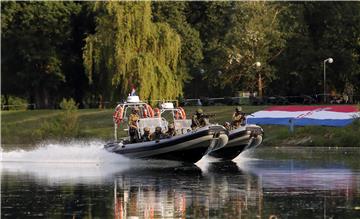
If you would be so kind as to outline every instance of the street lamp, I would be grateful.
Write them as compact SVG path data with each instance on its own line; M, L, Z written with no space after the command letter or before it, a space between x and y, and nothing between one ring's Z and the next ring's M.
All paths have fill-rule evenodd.
M260 72L258 72L258 87L259 97L262 97L262 80ZM261 66L261 62L258 61L253 64L254 65L258 68L262 67Z
M327 58L329 59L325 59L323 62L324 62L324 76L323 74L324 78L324 103L326 103L326 62L331 63L329 64L333 63L334 60L331 58Z

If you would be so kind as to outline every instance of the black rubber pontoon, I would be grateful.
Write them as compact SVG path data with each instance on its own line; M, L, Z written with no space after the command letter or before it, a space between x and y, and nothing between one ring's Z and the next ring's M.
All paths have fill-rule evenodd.
M261 127L254 125L247 125L234 130L231 130L228 135L228 141L227 145L219 149L211 151L208 155L217 158L221 161L231 161L239 155L244 151L256 147L262 143L263 131Z
M171 160L192 163L194 163L201 159L208 151L210 146L213 148L221 148L228 142L227 131L223 126L217 125L210 125L187 133L169 138L165 138L160 140L137 143L111 142L105 145L105 149L111 152L117 153L129 158L150 159Z

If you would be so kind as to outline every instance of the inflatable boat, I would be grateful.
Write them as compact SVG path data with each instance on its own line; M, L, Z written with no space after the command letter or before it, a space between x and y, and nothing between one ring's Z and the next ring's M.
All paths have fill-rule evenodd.
M201 159L207 152L213 148L220 148L226 144L228 140L226 133L227 131L223 126L211 125L192 131L187 132L187 133L162 139L151 141L135 143L131 143L126 141L111 142L105 145L105 149L111 152L117 153L130 158L153 159L171 160L183 162L189 162L194 163Z
M225 147L215 149L209 152L208 155L217 158L221 161L229 161L235 158L241 153L246 150L259 146L262 142L264 133L263 129L260 126L248 124L233 130L228 131L228 142Z
M174 107L170 104L165 104L167 109L153 109L148 104L141 102L138 96L129 96L126 103L120 104L115 108L114 118L114 136L115 140L106 144L104 148L108 151L120 154L126 157L141 159L160 159L194 163L201 159L206 154L210 151L219 149L226 145L228 141L228 132L222 125L210 125L194 130L190 129L191 121L187 119L183 109ZM129 110L136 107L139 111L139 119L137 122L137 139L141 139L146 126L151 132L155 131L156 127L160 127L165 133L168 128L168 121L161 115L166 111L170 111L173 116L173 121L176 133L176 136L165 136L160 139L141 142L137 141L130 141L129 137L121 139L117 138L117 129L119 124L126 120ZM125 129L129 132L129 128Z

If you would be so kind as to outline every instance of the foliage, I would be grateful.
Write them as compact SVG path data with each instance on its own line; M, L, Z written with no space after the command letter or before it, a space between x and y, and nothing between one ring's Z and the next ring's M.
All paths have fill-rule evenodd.
M95 84L100 82L101 89L97 91L105 96L112 97L126 96L132 86L136 87L140 96L144 99L171 99L182 95L182 84L186 77L184 73L179 71L178 67L179 57L181 49L181 43L179 35L166 23L153 23L151 20L151 11L150 2L131 3L125 2L99 2L95 4L94 10L98 15L97 20L96 33L87 37L83 55L84 59L85 68L91 82Z
M153 21L158 22L167 23L181 36L181 56L179 64L180 71L184 72L184 74L188 75L186 82L190 81L197 75L199 70L200 64L203 58L202 47L202 43L200 39L200 35L198 31L187 22L187 9L189 6L189 2L173 2L172 4L168 4L168 2L152 2ZM191 85L186 84L188 89L185 88L185 92L189 91L190 92L196 87L197 81L193 79L195 87Z
M1 95L1 106L3 111L3 109L14 110L25 110L28 108L28 104L27 100L19 97L13 96L7 96ZM4 105L10 105L5 107L4 106Z
M271 65L272 61L281 53L285 44L286 34L282 30L280 24L280 14L286 10L286 5L264 2L212 2L210 3L203 3L204 15L205 19L191 18L195 20L194 26L198 27L202 36L202 40L205 44L204 59L204 77L212 87L216 86L215 95L232 95L234 91L241 90L257 90L257 80L260 72L264 81L270 81L276 77L275 69ZM261 63L261 69L255 67L256 61ZM233 91L225 93L218 90L223 89ZM197 15L201 18L201 15Z
M330 4L323 2L308 2L304 3L289 3L288 9L282 18L281 25L292 32L286 43L285 49L273 66L277 69L278 79L272 84L273 93L287 95L293 95L323 93L323 60L331 57L335 60L331 65L327 64L327 82L328 92L333 91L339 93L346 93L349 95L354 95L359 84L360 72L359 56L360 16L359 12L360 8L360 3L351 2L334 2Z
M30 100L35 101L39 106L49 107L52 103L54 99L49 96L56 96L59 88L66 79L63 69L64 52L63 48L71 41L71 16L79 11L78 5L71 2L5 2L1 4L2 10L1 18L2 22L2 56L3 92L7 94L20 94L23 96L28 96Z
M64 98L60 104L60 108L63 109L61 113L55 116L49 121L44 121L39 129L35 130L34 134L35 138L46 139L54 139L63 140L67 138L73 138L78 136L79 132L79 128L78 113L77 114L78 106L72 98L68 100Z
M199 2L174 2L170 5L166 2L17 2L11 1L1 3L2 75L2 95L26 98L29 103L36 103L39 108L56 108L63 97L72 97L83 106L99 100L117 102L127 95L133 85L143 99L171 99L181 96L199 98L203 96L209 97L234 95L240 90L258 90L257 82L260 74L265 88L265 95L307 95L323 93L323 60L332 57L335 62L326 66L328 92L349 95L351 101L353 95L360 95L360 2L243 2L231 1ZM256 61L261 62L261 69L254 66Z
M287 8L283 5L265 2L244 2L236 4L235 12L231 19L233 23L232 27L226 35L224 40L227 52L224 58L227 63L224 63L222 71L225 73L221 77L223 84L237 84L245 90L255 91L257 86L258 75L262 75L263 81L270 81L276 77L275 69L271 66L271 62L282 52L286 40L285 33L281 31L279 18L282 12ZM255 62L260 62L262 66L256 66Z

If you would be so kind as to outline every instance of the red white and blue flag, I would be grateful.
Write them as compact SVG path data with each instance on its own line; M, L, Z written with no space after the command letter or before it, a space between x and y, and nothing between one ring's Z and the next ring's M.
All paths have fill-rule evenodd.
M256 112L251 115L247 116L247 123L252 124L266 124L285 125L289 125L292 121L294 125L299 126L317 125L320 126L345 126L351 124L354 119L360 117L357 107L353 105L331 105L327 106L275 106L267 108L261 111Z

